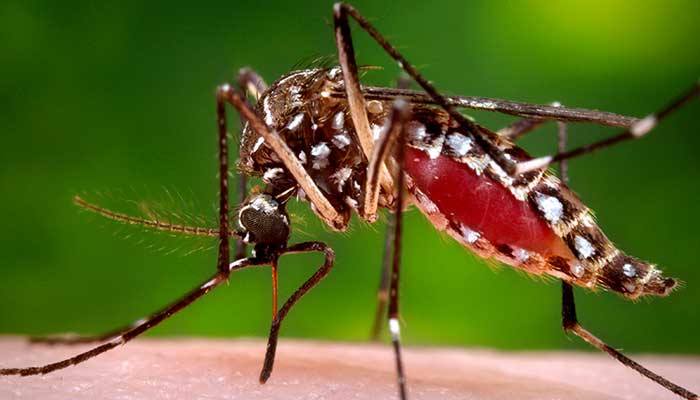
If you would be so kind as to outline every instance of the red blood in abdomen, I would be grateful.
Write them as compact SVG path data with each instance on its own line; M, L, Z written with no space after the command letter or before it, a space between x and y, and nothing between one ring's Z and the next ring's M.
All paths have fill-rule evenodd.
M439 209L442 214L450 221L459 223L479 233L495 245L506 244L543 254L559 253L558 249L561 240L527 202L516 199L508 188L484 174L478 175L466 165L443 155L432 160L425 152L407 146L405 162L406 173L412 178L417 188L425 194Z

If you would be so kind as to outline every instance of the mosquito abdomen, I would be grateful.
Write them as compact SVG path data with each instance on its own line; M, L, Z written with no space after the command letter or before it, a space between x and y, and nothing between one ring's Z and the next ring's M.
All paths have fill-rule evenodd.
M633 299L643 295L667 295L676 285L676 280L665 278L655 266L624 254L603 233L595 222L591 212L569 188L552 175L544 171L514 179L507 176L473 143L469 134L458 132L451 128L444 128L436 134L431 132L438 126L431 127L428 120L414 122L409 132L412 140L406 152L405 165L409 189L414 196L418 207L439 230L443 230L482 257L495 259L534 274L549 274L586 288L603 287ZM509 143L503 143L513 158L525 159L529 157L524 151Z

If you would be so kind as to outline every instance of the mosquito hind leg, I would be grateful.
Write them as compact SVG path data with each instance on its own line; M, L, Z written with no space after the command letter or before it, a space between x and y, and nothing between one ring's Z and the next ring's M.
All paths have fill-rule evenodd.
M686 92L656 112L648 115L621 133L603 140L577 148L571 150L559 152L553 156L546 156L519 163L516 169L516 174L518 174L538 169L545 168L552 164L596 151L623 142L643 137L656 127L658 123L683 106L688 103L694 98L700 98L700 81L698 81Z
M335 253L329 246L321 242L305 242L290 246L283 250L282 254L304 253L311 252L323 252L325 257L323 263L314 274L299 287L286 301L275 315L271 325L265 357L259 379L261 383L265 383L269 378L273 369L280 327L284 319L296 302L320 282L324 278L328 275L333 266L335 258Z
M684 388L673 383L668 380L644 367L610 346L595 336L587 330L579 323L577 318L573 288L568 282L562 281L562 307L561 311L563 328L566 333L572 332L588 343L613 357L626 366L631 368L667 389L686 399L698 399L697 395ZM558 122L558 151L561 153L566 151L567 141L568 136L566 123ZM568 184L569 181L567 159L562 159L559 164L559 174L563 183Z

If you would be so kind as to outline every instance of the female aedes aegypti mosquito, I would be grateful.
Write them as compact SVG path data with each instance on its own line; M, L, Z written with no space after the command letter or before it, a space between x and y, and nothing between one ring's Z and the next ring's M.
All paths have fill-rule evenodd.
M413 203L440 231L444 231L484 259L493 259L536 275L548 274L562 280L562 327L669 390L689 400L699 396L641 366L596 337L577 322L572 285L605 288L632 299L647 295L666 296L678 282L664 276L656 266L623 253L601 232L590 211L567 186L567 160L624 141L643 137L669 114L700 94L700 82L663 109L642 119L597 111L521 103L494 99L442 95L351 6L340 3L334 6L335 34L340 67L294 70L269 86L249 68L240 71L236 85L224 84L217 89L219 200L219 227L215 229L170 224L121 214L75 198L77 205L115 220L163 230L219 237L217 271L211 278L168 307L125 328L95 337L43 339L54 343L104 342L99 346L71 358L43 366L0 369L2 375L40 375L80 363L127 342L170 317L227 280L231 273L249 267L271 265L273 277L273 317L260 382L267 382L272 372L280 325L295 303L330 272L336 255L328 245L316 241L288 245L291 227L285 204L293 197L308 201L318 217L334 230L345 231L353 212L367 222L376 222L379 208L389 209L393 215L387 241L389 247L379 290L378 322L387 314L396 362L400 398L408 397L401 357L398 291L403 207ZM348 18L354 19L400 66L425 92L408 90L402 79L398 88L362 87L359 81ZM322 266L278 308L277 303L277 262L284 253L321 252L326 256ZM244 120L238 168L241 173L237 230L229 224L228 151L226 104L233 106ZM512 142L548 121L556 121L559 127L559 145L557 155L534 158ZM566 150L566 124L570 122L587 122L624 129L619 135L572 150ZM519 121L495 133L463 116L456 108L484 109L522 117ZM265 187L245 194L246 176L261 177ZM236 238L235 262L230 261L230 238ZM560 178L553 176L546 167L558 162ZM246 256L247 244L254 245L250 256Z

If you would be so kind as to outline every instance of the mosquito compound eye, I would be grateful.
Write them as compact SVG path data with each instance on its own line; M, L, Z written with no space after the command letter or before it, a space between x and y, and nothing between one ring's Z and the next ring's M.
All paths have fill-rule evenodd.
M283 205L273 197L267 194L259 194L249 199L241 208L239 212L239 225L247 231L245 238L247 242L263 244L285 244L290 236L290 232L289 219Z

